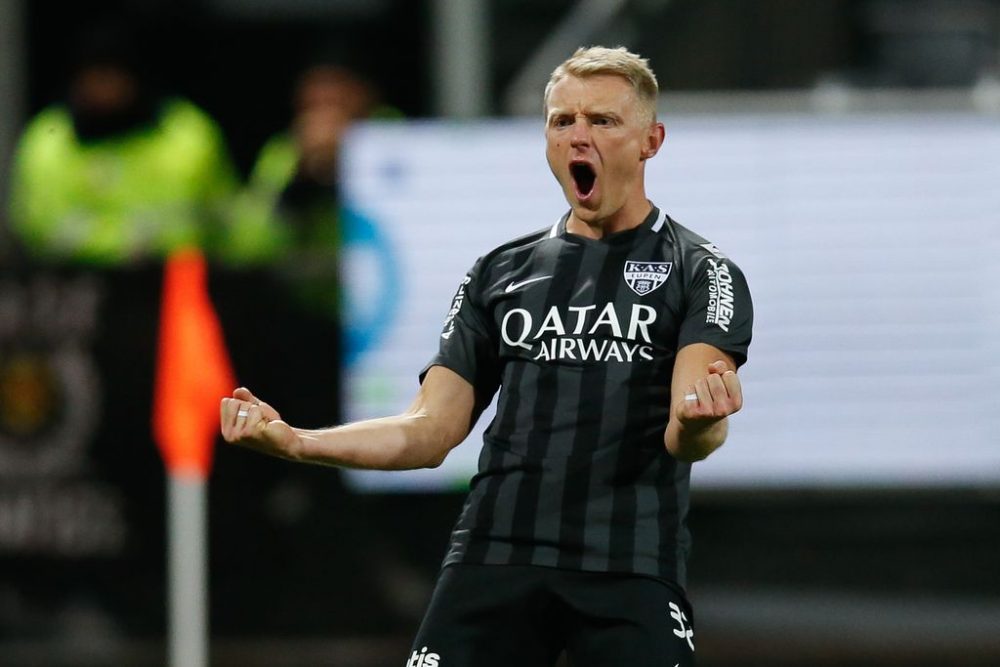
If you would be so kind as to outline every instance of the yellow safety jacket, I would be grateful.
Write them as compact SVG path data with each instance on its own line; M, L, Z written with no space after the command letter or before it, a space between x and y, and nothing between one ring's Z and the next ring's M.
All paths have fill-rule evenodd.
M11 212L12 229L32 256L52 260L69 260L96 265L115 266L164 257L177 247L193 245L212 253L224 237L225 211L238 187L238 177L226 150L222 133L210 117L190 102L174 98L165 102L155 124L106 139L84 142L77 139L69 109L58 105L42 111L29 124L21 138L12 169Z

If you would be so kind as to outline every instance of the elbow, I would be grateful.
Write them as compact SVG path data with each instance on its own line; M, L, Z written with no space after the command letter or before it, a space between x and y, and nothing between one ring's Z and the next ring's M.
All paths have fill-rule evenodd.
M442 465L446 457L443 456L433 458L426 462L423 468L426 469L436 469Z
M440 467L452 449L465 440L468 430L463 431L454 424L428 414L422 410L409 413L407 422L408 430L401 454L408 464L400 467L434 469Z
M421 467L427 469L435 469L441 466L446 458L448 452L446 451L438 451L432 452L428 458L426 459Z
M444 430L429 449L427 457L423 467L430 469L438 468L442 465L450 451L464 441L467 433L456 430Z
M420 449L420 453L416 458L416 465L412 466L416 468L431 469L435 469L441 466L453 447L457 446L462 440L456 441L448 434L444 433L437 437L423 443Z

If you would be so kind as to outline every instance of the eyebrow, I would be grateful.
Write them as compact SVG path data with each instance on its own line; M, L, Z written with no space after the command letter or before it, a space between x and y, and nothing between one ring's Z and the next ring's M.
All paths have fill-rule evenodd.
M582 112L584 113L582 114L589 118L600 116L609 117L620 120L624 117L617 112L605 109L595 109ZM548 112L547 119L548 120L555 118L569 116L576 116L577 114L571 111L564 111L557 109L553 109Z

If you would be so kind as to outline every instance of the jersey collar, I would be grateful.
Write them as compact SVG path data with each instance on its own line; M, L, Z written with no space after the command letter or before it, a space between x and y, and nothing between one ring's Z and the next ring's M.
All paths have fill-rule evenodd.
M559 218L549 231L548 238L564 237L568 240L577 240L582 242L603 243L616 244L614 243L628 242L647 229L655 233L660 231L666 222L666 213L659 210L654 204L650 212L641 224L633 228L612 234L598 240L587 238L566 232L566 227L571 211L568 211Z

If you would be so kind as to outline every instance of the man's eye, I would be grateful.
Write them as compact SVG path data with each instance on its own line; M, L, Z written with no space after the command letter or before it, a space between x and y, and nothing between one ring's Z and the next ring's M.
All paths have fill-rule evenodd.
M571 125L571 121L567 118L563 117L564 118L559 118L555 119L554 123L553 123L555 127L566 127Z
M612 123L611 119L607 117L596 117L593 121L594 125L602 126L609 125Z

